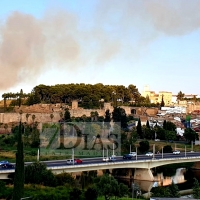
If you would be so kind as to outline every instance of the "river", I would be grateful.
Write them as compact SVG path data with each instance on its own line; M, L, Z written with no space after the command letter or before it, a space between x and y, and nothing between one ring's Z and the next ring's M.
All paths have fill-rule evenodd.
M195 170L190 167L171 168L169 166L169 168L165 166L166 167L164 167L157 169L156 168L152 170L154 177L154 181L144 181L136 180L122 179L118 179L119 181L124 183L129 186L130 189L132 189L132 187L139 187L142 193L146 193L150 192L153 187L163 186L164 187L169 185L172 184L172 181L178 186L179 190L184 190L191 189L193 185L194 180L194 176L197 180L200 180L200 170ZM169 174L174 174L172 175L167 175Z

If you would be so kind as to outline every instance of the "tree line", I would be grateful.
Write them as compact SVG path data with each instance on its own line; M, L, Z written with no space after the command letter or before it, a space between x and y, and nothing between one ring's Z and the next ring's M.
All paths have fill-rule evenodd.
M31 92L27 94L23 93L23 90L20 91L20 93L3 93L2 97L6 103L6 99L12 99L11 106L20 105L19 99L23 100L21 104L30 105L41 103L50 104L61 103L70 104L73 100L77 100L80 107L88 109L94 108L93 109L102 107L104 102L112 102L113 106L125 105L144 106L144 105L149 106L159 106L151 103L148 97L146 98L141 95L138 90L136 86L131 84L127 87L120 85L104 85L100 83L92 85L93 84L86 84L80 83L82 84L59 84L51 86L42 84L35 86Z

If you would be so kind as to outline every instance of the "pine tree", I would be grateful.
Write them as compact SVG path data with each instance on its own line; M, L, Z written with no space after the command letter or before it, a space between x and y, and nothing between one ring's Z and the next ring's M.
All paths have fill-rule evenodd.
M110 127L111 118L111 114L108 108L105 113L105 117L104 122L106 122L107 127Z
M167 127L166 120L164 120L163 125L163 129L167 130Z
M13 199L14 200L19 200L23 197L24 189L24 156L23 149L22 132L22 127L21 118L20 121L18 134L17 141L16 163L15 169L14 182Z
M172 180L172 184L168 187L170 192L170 197L180 197L180 195L178 187L175 183L174 185L174 183Z
M67 122L71 122L71 116L69 110L70 109L66 109L64 115L64 121Z
M162 96L161 105L159 106L164 107L165 105L163 97L163 94Z
M193 189L193 198L198 199L200 199L200 186L198 181L195 177L194 179L194 185L192 189Z
M150 128L150 125L148 120L147 119L146 126L148 128Z

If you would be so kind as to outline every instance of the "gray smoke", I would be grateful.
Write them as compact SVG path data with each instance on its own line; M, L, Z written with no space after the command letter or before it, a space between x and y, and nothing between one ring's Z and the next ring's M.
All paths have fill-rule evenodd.
M94 12L94 16L89 17L90 21L93 25L88 27L89 22L81 20L78 13L72 13L65 10L47 10L41 19L37 19L30 15L18 12L12 12L0 26L0 68L1 72L0 85L0 90L8 89L20 83L31 82L35 81L39 75L52 67L56 67L69 72L85 66L90 62L95 65L100 66L116 56L121 52L124 51L126 55L125 60L138 55L141 49L146 47L152 41L163 34L171 36L180 36L192 32L200 27L200 0L167 0L99 0Z

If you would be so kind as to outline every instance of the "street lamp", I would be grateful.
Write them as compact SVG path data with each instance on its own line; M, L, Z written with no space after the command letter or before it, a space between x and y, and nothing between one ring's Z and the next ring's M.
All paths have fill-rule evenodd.
M186 144L185 146L185 158L186 156Z
M137 159L137 145L136 147L136 161Z
M163 158L163 145L162 147L162 160Z
M72 148L72 154L73 166L74 164L74 148Z

